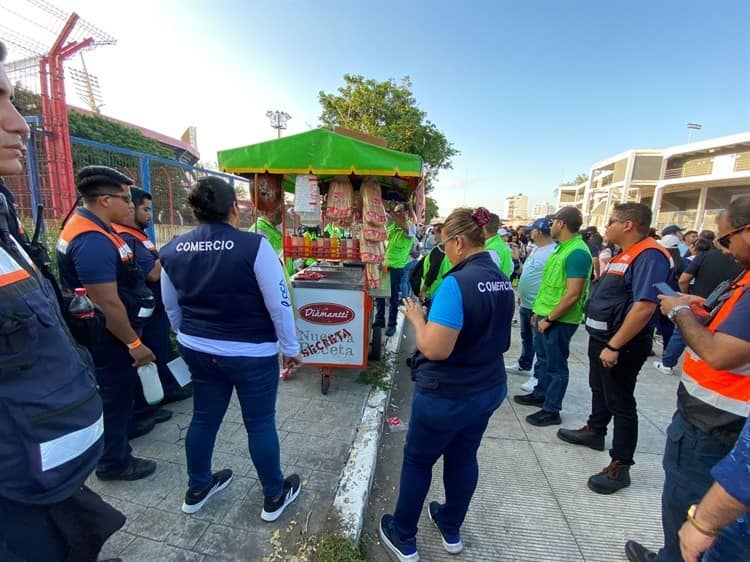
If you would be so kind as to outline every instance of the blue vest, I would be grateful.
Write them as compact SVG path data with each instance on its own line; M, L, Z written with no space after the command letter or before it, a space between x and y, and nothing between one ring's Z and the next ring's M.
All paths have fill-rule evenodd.
M455 278L461 292L463 304L463 324L453 351L447 359L440 361L430 361L419 352L414 356L412 377L419 392L439 397L458 398L479 393L505 382L506 377L503 356L510 346L512 317L514 312L514 293L508 277L496 266L487 252L481 252L466 259L451 270L447 275Z
M28 504L49 504L65 500L81 487L94 468L103 450L103 430L102 403L98 393L92 363L87 351L75 343L67 328L51 286L38 272L15 243L1 242L0 247L0 369L0 497Z
M221 223L209 223L198 226L195 230L175 238L160 251L159 255L162 266L177 291L179 304L182 311L181 332L187 335L219 340L254 343L277 342L275 329L254 274L254 265L262 236L254 233L242 232L227 224Z

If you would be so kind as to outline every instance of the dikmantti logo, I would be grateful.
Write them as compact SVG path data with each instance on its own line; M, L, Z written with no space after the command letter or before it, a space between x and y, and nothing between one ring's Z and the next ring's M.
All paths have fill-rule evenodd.
M333 303L312 303L299 308L299 313L300 317L305 320L312 323L328 325L343 324L352 321L355 317L355 312L351 309L345 306Z

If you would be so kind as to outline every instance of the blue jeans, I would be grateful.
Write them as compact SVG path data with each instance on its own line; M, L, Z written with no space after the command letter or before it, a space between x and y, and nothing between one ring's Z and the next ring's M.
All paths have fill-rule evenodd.
M280 466L280 451L275 422L275 407L279 377L279 364L277 355L262 357L231 357L217 356L192 350L179 345L180 353L188 365L192 374L194 407L193 416L186 438L186 452L190 491L202 491L212 483L211 461L217 433L232 395L232 391L236 389L247 433L250 454L266 497L277 497L283 486L283 477Z
M713 437L701 431L684 419L680 413L676 412L667 430L667 437L663 461L665 477L662 496L662 521L664 537L664 546L659 552L657 558L658 562L682 562L682 558L679 543L678 532L685 521L687 511L691 505L699 502L714 481L710 473L712 467L731 451L731 445L721 443Z
M665 348L664 354L662 358L662 364L669 367L675 367L679 361L680 357L686 348L686 344L679 328L675 327L673 334Z
M417 264L419 260L413 260L409 262L404 266L400 285L401 297L406 298L412 293L411 286L409 282L410 275L412 271Z
M568 386L569 374L568 359L571 339L578 328L578 324L572 324L557 322L552 324L541 336L546 362L546 369L538 379L538 383L533 392L534 397L545 400L542 409L549 412L559 412L562 408L562 403Z
M400 302L399 298L401 282L404 275L404 269L392 268L388 268L388 272L391 286L391 295L389 300L388 327L395 327L397 323L398 309ZM376 301L376 307L375 325L385 326L385 298L378 298Z
M439 515L441 528L448 534L457 534L464 520L478 480L479 472L477 452L491 415L501 404L507 393L507 385L503 383L490 390L460 399L438 398L414 391L411 418L404 453L398 501L394 515L394 523L400 539L409 541L415 537L419 518L432 478L432 466L443 455L443 480L445 492L445 503Z
M531 318L533 314L532 310L527 308L522 307L519 309L520 325L520 330L522 342L522 353L518 360L519 367L524 370L531 370L533 364L534 376L538 378L546 369L546 357L543 346L542 340L542 336L531 322ZM534 365L534 358L536 354L536 362Z
M724 528L717 540L709 551L703 556L703 562L720 562L734 560L750 560L750 515L746 514L737 521Z

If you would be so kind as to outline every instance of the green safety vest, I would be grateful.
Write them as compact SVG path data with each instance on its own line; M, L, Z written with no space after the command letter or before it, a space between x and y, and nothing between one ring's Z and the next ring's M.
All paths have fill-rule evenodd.
M405 267L409 260L410 253L414 242L414 238L410 238L404 230L393 221L386 228L388 234L387 247L385 257L385 263L389 268L400 269Z
M583 250L591 257L590 250L579 234L558 245L545 264L540 289L533 305L533 312L540 317L547 316L557 305L567 291L567 285L566 264L568 256L575 250ZM556 321L572 324L580 324L583 319L583 308L588 294L591 265L585 281L585 287L582 295L575 305Z
M274 226L263 218L259 218L254 225L250 227L249 232L256 232L256 226L257 228L257 233L262 235L267 238L272 247L277 254L281 255L283 244L283 236Z
M445 275L452 269L452 266L446 255L444 256L440 266L438 274L435 280L425 294L425 298L431 298L441 283ZM424 287L424 280L429 270L429 253L424 259L423 265L422 278L420 289Z
M496 252L500 259L499 266L500 270L507 276L510 277L514 268L512 257L512 251L506 242L505 242L499 234L488 239L485 243L485 250L491 250Z

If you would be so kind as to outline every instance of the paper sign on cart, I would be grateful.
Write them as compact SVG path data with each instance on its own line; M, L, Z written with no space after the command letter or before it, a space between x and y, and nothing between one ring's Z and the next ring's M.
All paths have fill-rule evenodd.
M167 366L177 382L182 387L183 387L190 383L192 379L191 373L188 366L182 358L178 356L177 358L167 363Z
M294 300L297 311L297 334L304 364L313 364L353 367L364 366L367 343L365 328L364 292L352 290L337 290L310 288L296 288L294 292Z

